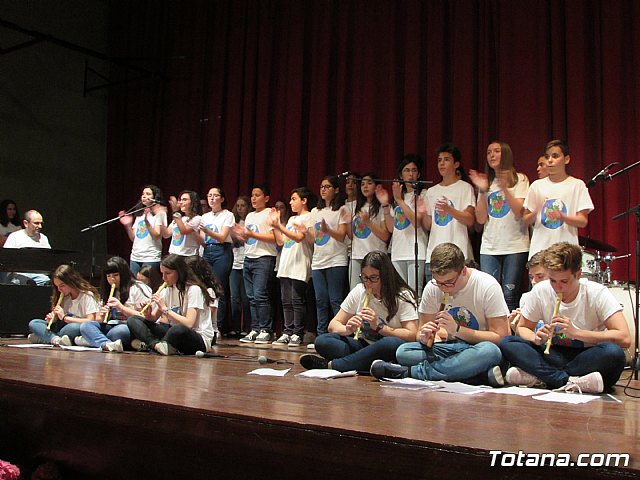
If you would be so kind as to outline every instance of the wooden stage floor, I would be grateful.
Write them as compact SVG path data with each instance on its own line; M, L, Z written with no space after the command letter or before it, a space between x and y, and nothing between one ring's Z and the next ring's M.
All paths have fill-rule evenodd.
M365 376L325 380L303 379L294 375L302 371L297 360L307 349L256 348L229 341L213 350L230 358L163 357L153 354L128 353L118 354L0 347L0 458L30 469L38 462L50 460L61 466L67 478L189 478L208 476L215 478L447 478L640 478L640 401L625 396L620 386L614 394L622 403L600 399L583 405L542 402L531 398L487 393L473 395L381 388L380 382ZM550 453L569 453L574 462L580 453L629 453L629 467L491 467L491 450L523 454ZM282 378L246 375L259 366L257 356L288 360L294 363L264 366L292 370ZM507 465L514 456L503 457Z

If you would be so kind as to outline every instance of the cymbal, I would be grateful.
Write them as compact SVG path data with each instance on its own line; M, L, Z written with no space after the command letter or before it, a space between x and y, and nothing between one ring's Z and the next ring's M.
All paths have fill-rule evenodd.
M612 252L617 252L617 248L611 245L596 240L588 237L583 236L579 236L579 245L585 248L599 251Z

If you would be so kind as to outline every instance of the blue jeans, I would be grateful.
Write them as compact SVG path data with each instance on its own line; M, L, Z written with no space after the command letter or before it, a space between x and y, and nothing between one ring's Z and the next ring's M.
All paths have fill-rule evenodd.
M129 346L131 338L130 332L126 324L107 324L94 321L81 323L80 330L82 336L94 347L102 347L105 343L120 340L122 341L123 346Z
M544 354L545 344L538 346L533 343L516 336L510 336L502 339L499 345L505 358L513 365L539 378L551 389L559 388L567 383L569 376L582 376L597 371L602 375L605 390L609 390L618 380L625 366L626 362L624 351L617 345L610 342L602 343L583 349L558 346L552 345L549 354Z
M138 272L140 271L143 266L148 266L146 265L158 267L158 270L160 266L160 262L141 262L130 260L130 268L134 278L135 278Z
M306 299L305 295L308 284L300 280L282 277L280 279L280 287L282 307L283 311L284 327L283 333L290 335L295 334L303 338L305 327Z
M418 260L418 276L416 282L415 261L413 260L393 260L392 262L395 269L399 274L416 293L418 297L420 297L424 286L423 281L425 268L425 264L424 260Z
M480 261L481 270L493 276L499 282L502 287L505 299L510 311L518 308L523 276L528 254L528 252L503 255L494 255L480 254Z
M312 276L315 293L317 317L317 335L326 334L329 322L338 312L341 304L344 299L344 292L348 271L348 266L339 266L316 270L312 270ZM329 310L329 305L331 308L331 313Z
M251 318L250 305L244 287L243 270L239 269L232 269L229 279L231 305L232 313L232 323L229 329L237 332L244 331L248 332L251 328L252 323Z
M252 330L258 331L263 330L267 331L271 333L273 329L272 326L271 307L269 299L269 280L274 271L275 263L275 256L263 256L254 259L245 257L243 270L243 274L246 293L249 300L252 320Z
M396 361L396 350L404 341L396 337L385 337L371 344L362 339L356 340L352 337L343 336L333 333L327 333L317 337L314 341L316 352L320 355L331 362L333 369L342 372L354 370L361 372L369 372L372 362L377 359L381 359L385 361Z
M225 323L227 308L227 298L229 298L229 278L233 264L232 243L225 243L221 244L208 245L204 247L203 257L211 266L217 279L223 287L224 294L218 298L217 325L219 331L227 330Z
M32 332L45 342L50 344L53 337L67 335L73 343L74 338L80 335L80 329L81 323L67 323L60 320L55 320L51 326L51 331L47 327L47 321L40 319L34 319L29 322L29 330Z
M463 381L471 384L487 384L487 373L489 369L500 364L502 358L500 350L496 344L486 341L473 345L461 341L443 342L435 343L431 349L418 342L412 342L401 345L396 353L398 363L410 367L410 377L425 380Z

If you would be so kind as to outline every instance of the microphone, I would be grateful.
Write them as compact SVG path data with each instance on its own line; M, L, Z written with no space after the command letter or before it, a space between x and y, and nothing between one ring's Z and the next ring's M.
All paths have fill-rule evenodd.
M587 188L593 187L598 181L602 181L602 182L606 181L611 180L611 175L607 175L609 169L620 162L613 162L605 167L601 170L591 179L586 183Z
M201 351L197 351L194 355L198 358L227 358L223 355L219 354L209 353Z
M258 358L258 363L262 365L267 364L273 363L277 363L277 361L269 358L263 355L260 355Z
M339 178L345 178L349 176L351 172L347 171L340 173L336 176Z

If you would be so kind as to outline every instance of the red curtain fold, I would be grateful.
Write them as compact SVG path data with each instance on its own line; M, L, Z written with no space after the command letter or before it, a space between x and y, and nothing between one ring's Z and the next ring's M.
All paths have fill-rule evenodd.
M511 144L518 168L534 180L536 159L548 139L565 137L571 146L571 174L586 179L613 160L628 165L639 160L640 119L638 94L640 30L634 27L640 19L640 4L634 0L591 1L411 0L297 0L137 1L113 0L111 4L111 55L130 59L163 75L156 81L136 80L110 91L108 146L108 208L114 212L135 202L144 183L157 183L167 195L191 188L204 194L211 185L224 186L230 203L240 194L248 194L251 184L264 181L272 186L272 199L287 198L290 189L305 184L316 190L322 176L347 170L372 171L390 179L403 152L417 152L425 158L425 178L438 182L434 150L442 141L453 141L461 148L465 168L484 169L487 142L497 138ZM584 234L617 247L620 253L632 252L635 226L624 221L612 222L611 217L639 203L640 168L590 190L596 207ZM130 247L122 229L114 226L109 229L109 250L127 256ZM615 261L616 278L626 278L628 261ZM114 79L131 80L134 73L114 68Z

